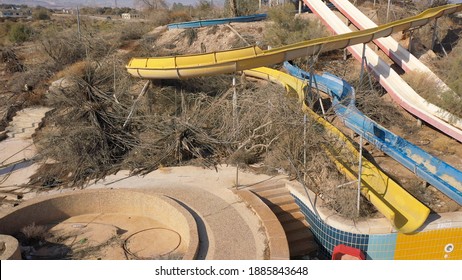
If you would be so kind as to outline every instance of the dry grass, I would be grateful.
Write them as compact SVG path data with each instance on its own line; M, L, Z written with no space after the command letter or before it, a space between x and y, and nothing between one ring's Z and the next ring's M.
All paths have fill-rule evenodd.
M264 38L266 45L273 47L277 47L306 40L327 36L327 34L322 24L318 24L316 21L303 19L294 15L293 11L294 9L293 5L286 5L281 8L280 6L273 8L268 11L268 17L272 22L268 24L264 32Z
M424 73L415 72L413 73L409 73L404 75L405 81L421 96L430 103L431 103L449 112L458 117L462 117L462 106L461 97L450 90L448 91L443 90L437 85L435 81L431 79L428 75ZM453 73L458 73L458 61L452 64L449 62L447 74L449 78L455 81L459 80L459 75ZM455 89L459 89L456 83L452 85Z
M20 60L12 48L3 48L1 49L0 50L1 54L0 55L0 61L5 64L5 68L6 72L11 73L22 72L26 71L26 68L22 61Z
M445 80L449 87L460 96L462 96L462 77L460 74L462 71L462 43L459 42L450 54L446 57L441 59L437 64L439 70L438 72L439 76Z
M48 105L56 109L53 115L48 120L50 127L41 132L37 139L41 157L55 160L57 164L47 164L31 178L32 183L42 186L53 186L68 182L72 184L85 182L92 179L97 178L116 167L125 153L129 151L136 142L130 131L124 129L122 125L127 114L129 105L131 101L129 96L120 93L127 90L128 85L120 83L117 88L120 98L120 103L115 102L113 95L113 65L108 62L100 64L88 64L84 76L71 79L72 85L60 90L50 92L47 98ZM127 76L118 75L119 82L127 81Z

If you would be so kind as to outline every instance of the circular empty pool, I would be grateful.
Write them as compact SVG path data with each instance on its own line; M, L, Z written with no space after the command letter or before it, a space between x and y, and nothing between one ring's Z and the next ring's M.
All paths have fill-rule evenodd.
M10 235L18 239L23 259L194 259L197 252L199 242L197 228L193 216L177 202L165 196L146 192L118 189L108 190L87 190L58 195L32 200L0 218L0 234Z

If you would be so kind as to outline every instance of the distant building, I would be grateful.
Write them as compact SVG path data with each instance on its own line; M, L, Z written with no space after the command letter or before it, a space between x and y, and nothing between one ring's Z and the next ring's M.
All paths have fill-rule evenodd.
M66 14L75 14L75 11L72 9L64 9L66 8L62 9L61 13Z
M27 17L27 15L22 12L18 10L2 10L4 11L0 11L0 17L3 18L16 18Z
M124 19L128 20L136 18L140 18L140 15L139 14L131 13L122 13L121 15L122 19Z

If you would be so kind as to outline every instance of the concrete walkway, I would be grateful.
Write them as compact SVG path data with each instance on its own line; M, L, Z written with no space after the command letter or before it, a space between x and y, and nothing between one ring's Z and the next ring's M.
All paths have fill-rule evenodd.
M31 108L27 108L17 112L6 129L7 138L0 142L0 199L4 204L5 202L14 203L18 196L28 192L29 188L21 188L20 186L28 183L29 177L35 173L39 166L33 160L36 154L36 149L33 141L32 136L40 126L47 112L52 109L45 107L35 107Z

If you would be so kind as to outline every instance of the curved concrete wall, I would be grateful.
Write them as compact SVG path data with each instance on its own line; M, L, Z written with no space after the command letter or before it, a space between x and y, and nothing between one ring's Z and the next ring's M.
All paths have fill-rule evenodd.
M199 242L197 227L194 219L190 213L176 202L165 196L149 194L141 191L137 191L118 189L100 190L86 190L51 196L32 200L23 204L10 213L0 217L0 234L12 235L16 233L23 227L32 223L43 224L66 219L75 216L94 213L122 213L142 216L151 218L165 225L178 232L181 236L181 243L178 250L185 253L182 259L194 259L197 253Z
M0 233L0 260L19 260L21 259L21 255L18 240L15 238L11 236L7 235L1 235Z
M234 191L239 197L245 201L247 205L251 207L256 214L260 219L265 229L268 240L269 252L269 260L290 260L290 254L289 247L286 234L281 224L276 216L266 204L252 192L248 190L242 189L240 190Z
M461 212L431 214L424 225L416 232L409 234L396 232L388 221L384 218L373 218L356 221L349 220L335 213L324 205L323 201L310 190L305 190L299 183L289 182L287 186L311 226L311 230L323 249L321 251L323 255L331 255L335 245L344 244L362 250L366 255L367 259L386 260L458 260L462 259L462 218Z

